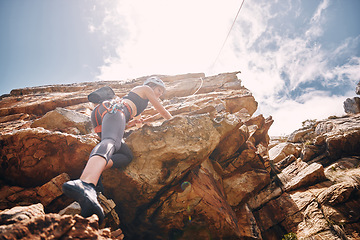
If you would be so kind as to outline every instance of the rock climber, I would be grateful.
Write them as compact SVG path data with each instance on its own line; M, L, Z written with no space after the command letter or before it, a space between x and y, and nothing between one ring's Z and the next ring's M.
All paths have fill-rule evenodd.
M159 99L165 91L165 83L159 78L154 76L147 79L143 85L134 88L125 96L122 99L118 98L115 100L105 101L98 105L93 111L91 117L95 130L101 138L101 142L92 150L90 157L79 179L69 181L63 184L62 188L65 195L77 201L81 207L81 215L86 218L95 213L99 218L100 225L104 218L104 212L97 199L97 194L95 188L103 171L112 167L123 167L130 163L133 157L131 151L123 141L123 137L126 125L134 117L138 116L145 110L149 101L158 112L161 115L166 119L172 118L172 115L164 108ZM140 120L132 120L133 124Z

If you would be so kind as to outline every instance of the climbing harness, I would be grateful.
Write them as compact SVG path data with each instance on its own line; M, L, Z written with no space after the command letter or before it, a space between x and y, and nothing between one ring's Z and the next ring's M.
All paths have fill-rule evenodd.
M95 128L95 133L100 133L102 130L102 121L106 113L112 114L117 112L118 111L125 115L126 116L125 112L124 114L124 109L125 107L128 111L130 115L130 120L132 117L132 110L129 104L128 105L125 101L121 100L120 102L112 101L105 101L100 104L96 107L95 114L96 127ZM100 110L100 107L102 105L105 109L101 114ZM99 120L98 116L102 117L101 118L101 123Z

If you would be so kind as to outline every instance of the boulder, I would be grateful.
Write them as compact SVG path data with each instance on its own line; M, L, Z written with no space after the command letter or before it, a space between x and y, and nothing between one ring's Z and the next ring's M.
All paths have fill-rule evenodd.
M165 122L161 126L155 127L149 127L145 126L138 131L132 133L126 141L134 154L134 159L124 172L132 177L133 180L139 182L144 190L144 194L150 198L165 185L170 183L192 167L201 163L203 159L207 158L219 143L221 136L214 125L215 123L206 115L188 117L177 117Z
M55 131L59 131L73 134L78 135L83 134L87 134L92 132L92 124L89 116L70 110L63 108L56 108L55 110L48 112L41 118L34 121L30 126L34 128L38 127L42 127L48 130Z
M333 118L325 120L319 121L316 125L314 132L315 136L317 136L325 134L328 136L326 137L333 135L342 134L346 132L355 131L360 129L360 114L356 114L356 115L347 116L343 117Z
M72 203L64 208L65 209L60 210L58 214L62 216L65 215L73 215L73 216L77 214L80 215L81 213L81 207L79 203L78 202L74 202Z
M354 156L352 157L345 157L338 160L327 167L325 169L325 174L327 178L335 183L350 182L354 182L357 178L357 182L359 182L360 181L358 176L360 176L360 168L357 166L360 166L360 157L358 156Z
M39 197L40 202L45 206L49 205L52 201L63 194L62 189L62 184L70 180L70 178L68 174L64 173L52 179L47 183L36 189L37 194Z
M39 115L43 115L50 111L55 109L58 107L65 107L77 104L89 102L85 94L82 96L76 96L69 94L64 93L60 95L58 94L43 94L38 96L34 96L33 100L28 102L24 101L19 103L15 98L12 103L8 104L8 106L0 109L0 116L3 116L16 114L23 113Z
M338 159L342 157L355 155L360 155L360 130L355 130L351 131L348 131L345 133L331 136L326 139L326 143L328 152L331 157L331 159Z
M199 89L199 93L208 93L221 90L232 88L232 86L236 86L238 88L244 88L241 86L241 82L236 75L240 72L232 72L230 73L223 73L213 76L206 77L203 82L203 86Z
M299 157L300 151L300 149L295 145L294 144L285 142L286 143L281 143L277 145L269 150L269 154L270 162L271 160L274 164L279 162L285 158L290 155L294 155L295 157Z
M360 99L359 97L355 97L353 98L348 98L344 101L343 105L344 107L344 111L349 114L356 114L360 113Z
M251 116L252 115L253 115L257 109L258 104L255 100L250 91L246 90L240 91L242 92L235 94L234 92L231 96L224 99L226 104L226 111L231 113L235 113L245 108Z
M325 153L326 147L324 143L324 145L306 144L304 144L306 145L302 148L300 158L301 156L302 161L307 162L324 153Z
M3 199L3 208L11 207L19 205L21 206L33 204L39 202L38 196L35 188L23 188L22 190L12 193L12 190L18 188L15 186L11 187L10 188L11 192L10 193L6 198L7 199ZM6 186L4 190L6 191Z
M92 148L96 145L98 140L93 136L87 135L77 136L59 132L53 132L40 128L29 128L16 131L6 134L0 136L0 143L1 147L0 156L0 162L2 167L0 171L2 178L11 183L18 186L34 187L39 186L49 181L56 176L65 172L69 174L70 178L75 178L79 176L85 165Z
M164 190L177 183L194 168L208 158L217 146L222 138L227 135L237 127L239 122L233 115L225 115L214 120L204 113L203 115L185 116L179 116L164 122L159 126L145 126L134 132L125 140L134 153L134 159L124 170L120 172L116 169L111 169L103 173L103 182L106 193L116 202L121 202L121 205L129 211L124 217L128 223L133 220L136 209L142 205L151 202L154 197L162 194Z
M347 201L352 193L358 189L360 183L356 182L343 182L341 183L335 184L330 187L321 193L318 197L318 201L320 204L335 205Z
M168 236L170 232L176 230L183 232L183 235L188 235L192 230L193 226L200 224L205 224L207 230L212 236L221 237L239 237L241 233L238 223L237 217L227 201L221 182L221 178L216 172L212 166L210 160L205 160L200 167L193 170L185 179L159 199L147 212L147 221L153 224L155 223L162 228L161 232L164 236Z
M310 204L309 204L303 212L303 219L298 225L297 237L301 239L302 238L306 239L307 238L314 237L318 234L323 233L321 232L326 232L327 239L341 239L341 238L332 232L329 223L325 217L319 205L316 201L314 201Z
M277 185L275 181L272 181L272 182L256 194L255 194L249 199L247 203L250 209L253 210L258 209L273 199L274 199L280 196L283 192L281 188Z
M263 239L262 236L260 229L252 212L249 207L245 204L235 209L235 213L238 219L238 224L240 232L240 239Z
M98 230L98 217L95 215L85 219L78 215L73 216L69 215L61 216L57 214L47 214L43 215L35 216L30 219L8 225L4 225L0 226L0 235L4 237L4 239L76 239L113 239L110 229L106 229ZM123 239L123 237L117 239Z
M62 193L62 184L70 179L68 174L64 173L55 177L48 182L43 185L39 187L29 188L24 188L16 186L11 186L5 185L0 189L1 203L1 209L11 208L15 206L22 205L22 206L35 204L40 202L46 208L53 204L57 205L59 203L53 203L57 200L61 199ZM65 200L64 204L68 203Z
M30 120L31 118L32 117L28 114L21 113L17 114L9 115L1 117L0 118L0 123L4 123L9 122L20 120Z
M326 218L338 225L350 224L351 223L358 222L360 218L360 211L359 207L360 201L360 196L359 192L353 193L354 194L352 195L356 197L351 198L346 201L345 201L340 204L333 205L325 204L321 205L321 208Z
M267 171L263 163L257 154L253 150L247 149L242 152L226 169L224 169L225 174L223 178L224 189L226 194L228 197L228 201L231 206L235 206L248 199L252 195L256 193L264 187L270 182L270 175Z
M110 227L113 229L117 229L120 224L120 220L118 215L115 210L116 205L114 201L111 199L106 198L102 193L98 192L98 200L104 212L105 217L103 222L100 227L104 228L105 226Z
M10 196L24 190L24 188L16 186L10 186L5 183L5 182L0 180L0 210L1 210L14 207L17 204L11 205L10 205L8 200L6 199Z
M311 203L315 201L317 195L332 184L329 182L316 184L308 189L304 188L280 194L275 194L270 190L278 188L275 180L271 185L272 187L268 189L266 188L259 193L259 200L264 197L265 202L258 202L253 208L254 215L259 226L262 230L263 238L268 239L268 238L272 239L277 236L281 235L285 235L285 233L293 233L295 236L298 231L298 226L304 219L304 212Z
M220 163L222 163L232 157L246 141L249 137L249 135L248 128L244 125L239 126L241 127L237 127L221 140L219 144L216 148L212 153L210 157L212 159Z
M282 160L278 162L275 164L273 164L273 169L275 172L276 173L282 173L280 172L292 163L296 161L297 159L294 155L290 154L292 155L289 155Z
M292 199L289 194L285 193L281 195L281 196L270 201L259 210L254 211L254 215L260 229L263 232L269 229L283 221L288 217L295 214L300 211L297 206Z
M261 114L259 115L251 118L247 121L244 123L248 126L250 134L249 138L250 137L254 139L254 144L255 146L261 143L262 145L266 147L269 145L270 139L268 135L268 131L273 123L274 121L271 116L265 119L263 115Z
M282 184L285 191L288 191L300 188L301 187L311 185L321 181L325 180L324 169L322 165L317 163L313 163L309 165L301 160L299 160L286 167L278 176L278 177Z
M304 142L308 139L311 139L313 134L314 130L313 128L303 128L305 129L301 129L297 130L290 134L290 135L287 140L288 141L292 143L297 143Z
M32 218L40 216L44 216L45 214L43 205L39 203L40 204L36 204L28 206L17 206L10 209L7 209L3 211L0 211L0 224L3 225L7 225L31 219ZM0 232L1 234L1 229Z

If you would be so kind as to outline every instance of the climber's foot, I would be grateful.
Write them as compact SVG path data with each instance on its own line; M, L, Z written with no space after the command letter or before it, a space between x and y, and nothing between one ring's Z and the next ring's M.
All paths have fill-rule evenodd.
M91 183L87 183L79 179L78 180L74 180L64 183L62 187L64 194L73 199L79 203L81 207L81 217L82 215L85 219L95 213L99 218L99 224L101 224L104 218L103 210L100 205L97 199L97 194L95 190L95 186Z

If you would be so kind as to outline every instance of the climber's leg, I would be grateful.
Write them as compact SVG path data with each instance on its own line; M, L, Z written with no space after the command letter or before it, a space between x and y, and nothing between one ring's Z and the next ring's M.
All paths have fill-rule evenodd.
M105 114L102 123L102 131L101 135L102 137L101 141L93 150L90 155L90 158L80 178L82 180L89 183L96 185L99 178L105 167L111 167L110 165L108 166L107 165L113 154L115 152L119 150L121 146L121 143L125 128L125 119L124 115L120 111L115 113L109 113Z
M103 120L102 139L100 143L94 148L82 174L80 179L67 182L63 184L63 191L67 196L76 200L81 205L81 215L84 217L88 217L95 213L99 218L100 225L104 218L104 213L97 199L97 195L95 187L101 174L109 162L111 162L108 167L112 164L111 157L114 151L116 151L120 149L122 139L125 127L125 118L123 114L119 112L111 114L106 114Z
M126 144L125 142L122 142L120 149L112 155L111 162L112 160L113 164L112 166L115 168L123 168L127 166L132 160L133 159L133 155L130 149Z

